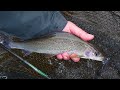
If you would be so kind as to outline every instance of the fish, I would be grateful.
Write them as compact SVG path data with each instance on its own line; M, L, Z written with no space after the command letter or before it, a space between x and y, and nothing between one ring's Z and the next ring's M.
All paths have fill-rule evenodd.
M6 45L13 49L19 49L24 50L30 52L42 53L44 54L55 55L66 52L69 54L71 54L76 53L78 57L86 59L89 59L99 61L103 61L104 59L104 57L100 51L92 44L85 41L84 41L78 37L72 34L65 32L53 32L55 33L50 33L39 37L39 38L28 40L20 42L10 41L6 39L2 41L0 41L0 43L2 42L4 44L8 44ZM6 40L8 41L5 41Z

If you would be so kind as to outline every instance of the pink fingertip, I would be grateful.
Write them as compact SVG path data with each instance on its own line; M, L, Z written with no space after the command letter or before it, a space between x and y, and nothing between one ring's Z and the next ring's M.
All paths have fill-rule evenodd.
M88 40L92 40L94 37L94 35L90 34L88 34Z
M84 41L89 41L93 39L94 37L94 35L90 34L85 35L84 37L82 37Z
M70 58L68 53L66 52L65 51L62 55L62 56L64 60L69 60Z
M58 57L57 58L61 60L63 59L62 55L60 54L56 56Z
M63 56L64 61L65 60L69 60L67 56Z
M69 56L67 52L65 52L61 55L65 56Z
M80 58L73 58L71 59L75 62L79 62L80 60Z

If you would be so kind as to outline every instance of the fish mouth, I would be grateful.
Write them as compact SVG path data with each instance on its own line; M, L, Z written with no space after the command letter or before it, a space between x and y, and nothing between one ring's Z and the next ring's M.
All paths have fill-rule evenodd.
M102 57L92 58L80 57L81 58L85 59L89 59L97 61L102 61L106 58Z
M103 61L104 59L104 57L99 57L95 59L92 59L98 61Z

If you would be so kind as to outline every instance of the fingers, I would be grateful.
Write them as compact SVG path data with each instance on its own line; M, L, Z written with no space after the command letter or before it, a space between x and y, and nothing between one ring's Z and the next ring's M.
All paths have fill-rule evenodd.
M66 60L70 60L70 59L74 61L75 62L77 62L81 59L75 54L68 55L68 53L66 52L62 54L58 54L57 57L58 59L62 60L62 59Z
M71 54L70 57L74 62L76 62L80 61L80 59L77 54Z
M57 55L58 60L59 59L69 60L70 58L67 52L60 54Z
M68 22L64 30L62 31L68 32L75 35L79 37L85 41L88 41L93 39L94 37L94 35L88 33L83 30L77 26L73 23L69 21Z
M70 58L68 53L66 52L62 54L64 60L69 60Z
M58 54L57 57L58 59L62 60L63 58L61 54Z
M80 60L80 58L73 58L71 59L75 62L79 62Z
M70 22L70 25L71 23L69 30L70 28L71 33L79 37L85 41L88 41L93 39L94 37L94 35L90 34L89 34L74 24L75 23Z

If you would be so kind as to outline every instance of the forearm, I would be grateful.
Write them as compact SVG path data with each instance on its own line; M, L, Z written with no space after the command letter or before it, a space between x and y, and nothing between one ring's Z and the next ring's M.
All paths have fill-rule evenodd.
M38 37L42 35L44 35L48 33L59 31L62 31L66 25L67 23L67 21L62 14L58 11L48 11L47 14L43 15L45 19L46 17L45 16L47 16L47 18L48 19L42 20L43 22L41 26L41 27L45 27L43 29L39 30L39 32L33 37Z
M46 34L50 32L58 31L62 31L62 30L65 26L67 24L67 20L63 17L61 13L57 11L20 11L22 12L18 11L1 11L0 14L0 20L1 30L9 34L11 34L21 38L22 39L26 40L29 39L41 36L42 35Z
M55 30L59 31L62 31L66 25L67 23L67 21L64 17L60 12L56 11L55 13L54 11L53 18L52 22L54 27L53 26L53 31L57 31ZM51 23L51 25L52 25L52 24Z

